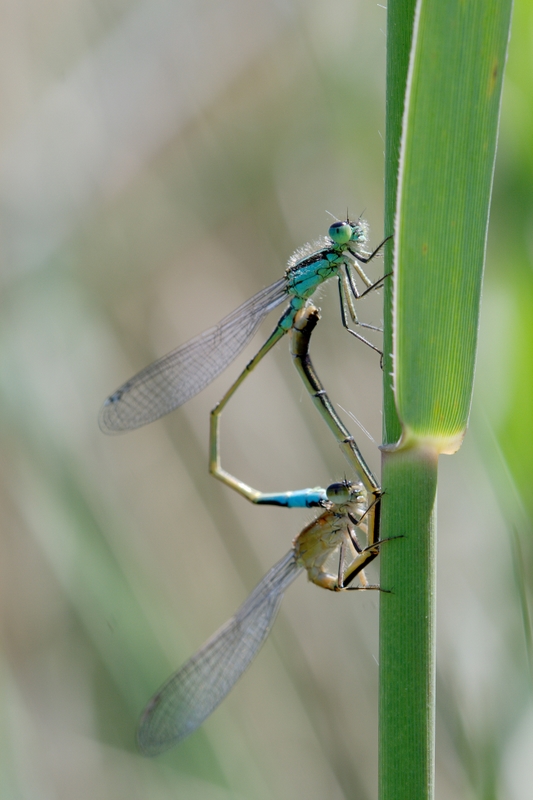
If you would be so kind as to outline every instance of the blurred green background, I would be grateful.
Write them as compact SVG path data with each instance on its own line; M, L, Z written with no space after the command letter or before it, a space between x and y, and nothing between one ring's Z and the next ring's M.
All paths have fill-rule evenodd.
M279 278L293 249L327 232L331 214L364 214L371 224L371 245L382 238L386 10L375 3L164 0L6 0L1 5L0 214L2 259L0 398L2 415L1 506L2 737L0 787L1 798L321 798L376 797L378 597L328 594L300 578L288 591L273 633L247 675L204 726L175 750L153 762L137 755L133 733L143 706L162 681L229 617L266 570L286 552L311 511L255 508L207 475L208 412L276 321L272 317L240 360L185 407L153 425L125 436L105 437L96 426L97 412L105 396L146 363L214 323L258 290ZM533 779L529 603L532 586L533 230L533 6L518 0L508 63L488 247L476 389L470 430L459 454L442 458L439 503L437 798L530 798ZM300 385L283 341L232 401L223 419L223 464L265 492L325 484L344 476L348 468ZM319 296L324 318L313 340L314 362L333 399L380 441L381 377L377 357L342 331L334 285ZM358 438L373 469L380 470L377 447L359 431ZM380 323L379 296L364 303L364 320Z

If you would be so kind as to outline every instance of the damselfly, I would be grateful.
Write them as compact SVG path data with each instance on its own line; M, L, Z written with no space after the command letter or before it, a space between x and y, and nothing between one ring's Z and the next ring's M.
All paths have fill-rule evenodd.
M100 427L106 434L133 429L151 422L177 408L203 389L235 359L257 330L260 324L269 312L285 301L289 303L273 332L218 405L223 407L243 380L282 336L292 327L297 311L302 308L321 283L337 275L343 325L354 335L374 349L378 349L357 332L349 328L348 315L355 325L374 328L358 321L354 302L382 284L383 278L372 284L360 265L368 263L379 251L386 239L369 255L363 250L367 237L367 225L362 219L352 223L348 220L333 223L329 229L329 235L296 251L290 258L283 278L259 292L212 328L197 336L143 369L106 399L99 417ZM357 288L354 271L366 287L361 293Z
M319 318L316 308L307 307L297 315L291 335L291 349L298 369L308 390L315 399L320 411L355 470L364 477L365 485L346 481L333 484L325 491L324 511L296 537L290 552L271 569L232 618L188 661L174 674L154 696L145 709L138 731L139 747L147 755L156 755L176 744L199 727L225 697L251 662L269 633L285 590L303 569L307 570L309 580L330 591L342 591L380 588L369 584L363 570L379 553L379 516L381 492L374 477L366 465L353 439L338 418L316 374L308 353L309 337ZM366 532L366 546L362 547L357 538L356 529ZM338 557L337 569L333 572L330 565L334 557ZM357 587L350 585L358 575L360 583Z

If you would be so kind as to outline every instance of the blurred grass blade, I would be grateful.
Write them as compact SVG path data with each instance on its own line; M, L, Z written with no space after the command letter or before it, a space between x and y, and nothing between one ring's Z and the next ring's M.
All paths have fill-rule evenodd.
M395 235L394 334L394 378L397 409L403 424L403 441L417 438L432 439L439 452L455 452L463 439L470 408L477 338L481 286L503 76L510 19L511 1L489 4L481 0L467 3L454 0L446 3L420 2L417 7L412 55L409 70L401 152Z

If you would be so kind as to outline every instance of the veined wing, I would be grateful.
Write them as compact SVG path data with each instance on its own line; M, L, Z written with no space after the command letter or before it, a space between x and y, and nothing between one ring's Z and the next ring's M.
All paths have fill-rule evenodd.
M282 560L275 564L232 618L188 661L180 668L154 696L146 707L138 729L138 741L141 751L147 755L156 755L166 750L197 729L225 697L253 659L270 631L284 592L301 570L292 549Z
M282 279L259 292L226 317L216 326L207 330L146 367L125 383L105 401L99 416L99 423L103 432L110 433L134 429L151 422L177 408L203 389L235 359L254 334L265 316L287 298L286 279Z

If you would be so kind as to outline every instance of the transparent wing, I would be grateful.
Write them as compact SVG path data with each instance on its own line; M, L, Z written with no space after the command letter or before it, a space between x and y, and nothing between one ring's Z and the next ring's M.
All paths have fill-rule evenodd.
M284 592L301 570L297 565L294 552L290 551L283 559L273 566L233 617L188 661L181 667L153 697L144 711L138 730L138 741L141 751L147 755L156 755L171 747L198 728L226 696L253 659L267 636L275 617Z
M208 385L242 350L251 338L266 315L287 297L285 277L255 295L226 317L216 326L202 333L146 367L125 383L104 402L98 421L103 432L110 433L133 429L153 421L168 413L184 403Z

